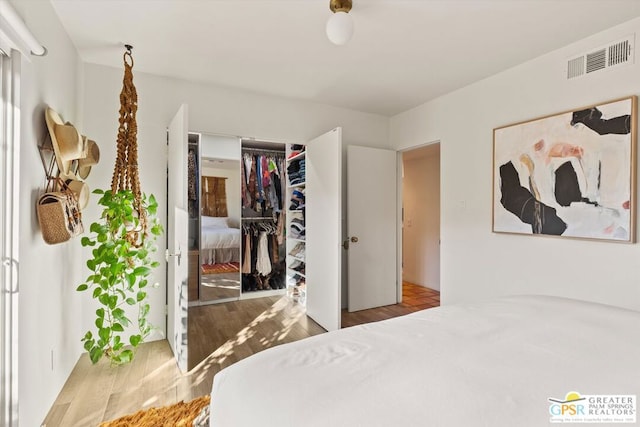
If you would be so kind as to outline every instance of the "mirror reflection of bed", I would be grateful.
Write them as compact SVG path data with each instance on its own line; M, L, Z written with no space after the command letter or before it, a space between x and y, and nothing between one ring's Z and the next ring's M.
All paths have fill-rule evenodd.
M241 240L240 225L240 212L238 208L240 195L239 166L239 160L202 157L201 162L202 167L200 185L200 275L199 302L237 299L240 294L240 244Z
M219 300L233 298L237 298L240 290L239 269L239 254L240 232L239 228L233 226L228 217L219 217L201 216L201 275L199 295L200 301Z

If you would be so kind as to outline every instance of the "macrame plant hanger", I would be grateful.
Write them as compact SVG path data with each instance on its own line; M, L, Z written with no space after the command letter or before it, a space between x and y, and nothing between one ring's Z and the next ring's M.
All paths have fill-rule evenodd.
M125 190L129 190L133 193L134 199L133 206L138 215L139 227L127 231L127 239L133 246L140 246L140 240L147 234L147 221L146 212L142 205L142 195L140 187L138 167L137 132L136 112L138 107L137 100L137 92L133 80L133 74L132 70L134 63L131 45L125 45L126 51L123 56L124 68L123 86L120 96L119 124L117 138L117 153L111 187L112 194Z

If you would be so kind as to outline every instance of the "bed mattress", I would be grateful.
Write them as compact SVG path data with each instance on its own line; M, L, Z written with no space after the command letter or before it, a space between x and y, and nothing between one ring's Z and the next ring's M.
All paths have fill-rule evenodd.
M562 400L571 392L587 395L640 395L640 313L603 305L547 296L517 296L483 302L454 305L426 310L390 320L358 326L316 336L263 351L222 370L214 378L211 405L211 425L216 427L291 426L319 427L334 426L542 426L550 424L552 399Z
M241 233L239 228L231 228L209 227L203 226L201 229L201 242L200 249L238 248L240 247Z

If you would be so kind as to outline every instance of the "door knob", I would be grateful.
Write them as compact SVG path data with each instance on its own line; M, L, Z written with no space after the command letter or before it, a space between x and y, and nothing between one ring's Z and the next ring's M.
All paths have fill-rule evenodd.
M358 242L358 238L354 236L349 238L348 238L345 240L344 240L342 245L345 250L348 250L350 245L349 246L350 242L355 243L356 243Z

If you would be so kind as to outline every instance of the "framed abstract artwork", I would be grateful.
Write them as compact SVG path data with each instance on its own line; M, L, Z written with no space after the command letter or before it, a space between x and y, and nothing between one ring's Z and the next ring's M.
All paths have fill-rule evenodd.
M622 242L635 242L635 211L636 177L637 98L633 96L493 129L493 232L558 236Z

